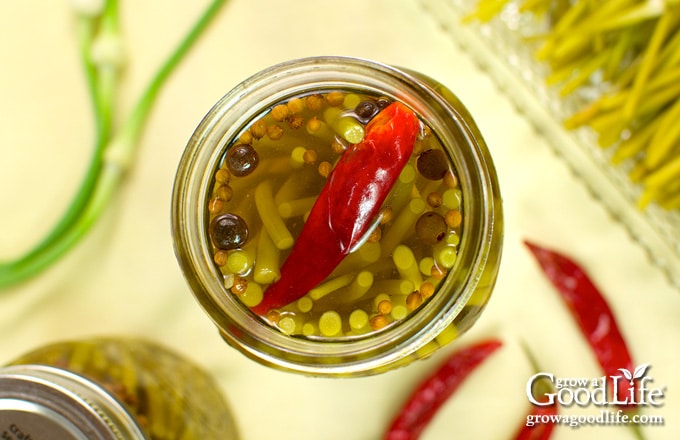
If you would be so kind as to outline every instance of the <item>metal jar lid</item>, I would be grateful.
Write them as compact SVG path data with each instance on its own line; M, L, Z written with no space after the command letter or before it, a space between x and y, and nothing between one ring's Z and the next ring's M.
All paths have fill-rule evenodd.
M142 440L146 439L133 418L115 398L98 385L78 375L63 369L39 365L19 365L0 368L0 438L28 440L50 439L55 440Z

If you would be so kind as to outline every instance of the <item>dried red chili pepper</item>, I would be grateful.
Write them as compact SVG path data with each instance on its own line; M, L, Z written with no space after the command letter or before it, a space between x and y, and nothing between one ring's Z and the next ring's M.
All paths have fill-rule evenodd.
M525 422L514 438L516 440L546 440L550 438L556 424L551 422L548 423L538 422L532 425L530 425ZM552 416L557 415L557 404L540 407L536 407L529 416L539 419L545 416Z
M536 400L541 405L533 405L531 413L528 414L522 426L518 430L514 440L546 440L550 438L557 422L556 417L551 420L551 416L556 416L558 412L558 405L554 401L552 404L547 396L555 392L555 388L552 382L545 377L541 377L540 379L534 382L532 392ZM525 353L529 359L535 373L543 371L539 366L533 355L525 345L524 347ZM530 423L530 417L534 422ZM544 421L547 416L548 422Z
M478 343L460 350L452 355L432 374L421 383L410 396L395 418L385 434L384 440L414 440L418 438L426 426L446 400L452 395L471 372L482 362L502 345L501 341L494 339Z
M417 116L403 104L395 102L383 109L366 125L364 140L346 150L329 177L316 201L300 234L282 267L280 279L268 287L261 303L251 309L258 314L265 314L271 309L281 307L298 299L326 278L366 232L400 173L410 158L420 128Z
M584 270L574 261L568 257L552 250L537 245L525 240L525 244L535 257L546 275L556 288L567 305L589 343L603 371L612 383L611 376L620 376L620 369L625 369L632 372L634 367L631 355L613 314L608 304L598 288L594 284ZM629 382L622 380L617 380L617 400L622 403L629 398Z

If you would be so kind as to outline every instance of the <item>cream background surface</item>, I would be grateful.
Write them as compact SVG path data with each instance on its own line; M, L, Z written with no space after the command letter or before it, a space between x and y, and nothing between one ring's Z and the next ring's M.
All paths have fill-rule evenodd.
M165 86L149 119L135 164L122 188L90 235L62 261L37 278L0 294L0 365L27 350L52 341L106 334L142 335L172 347L208 369L217 378L230 401L244 439L377 439L412 388L456 348L488 336L501 337L506 346L483 365L446 404L422 437L426 439L510 439L530 409L523 389L532 371L518 344L523 340L533 350L543 369L561 377L598 377L602 375L589 348L559 298L521 243L524 237L563 250L581 262L603 290L617 316L637 364L650 363L655 386L666 386L664 406L644 409L644 414L665 416L665 426L642 428L647 439L680 439L680 295L625 232L592 197L473 62L434 23L415 0L272 1L268 0L232 0ZM189 136L204 114L227 91L254 72L280 61L311 55L351 55L412 68L439 80L457 94L474 116L492 152L501 182L505 213L505 245L500 277L489 307L472 331L428 360L376 377L342 380L303 377L259 366L225 345L188 290L174 256L170 228L170 194L177 163ZM77 53L73 18L67 1L25 2L2 0L0 4L0 259L7 259L30 247L50 228L72 196L87 165L93 131L90 109ZM120 1L127 62L118 102L120 114L126 115L151 75L207 1ZM634 439L629 429L610 426L560 427L555 430L554 439ZM596 407L564 409L564 414L598 414Z

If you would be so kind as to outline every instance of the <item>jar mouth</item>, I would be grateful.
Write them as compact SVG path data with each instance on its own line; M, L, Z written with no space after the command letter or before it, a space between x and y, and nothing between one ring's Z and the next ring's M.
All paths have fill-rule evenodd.
M289 61L268 68L243 81L223 97L208 113L194 132L181 159L173 189L172 218L175 251L184 273L196 298L217 326L226 341L247 355L263 363L309 374L356 374L380 371L383 366L397 363L426 344L449 325L466 304L480 278L491 243L495 219L494 192L495 182L489 181L488 170L492 165L486 155L486 148L476 127L470 125L471 117L453 94L445 97L429 83L413 72L358 58L340 57L313 57ZM212 261L209 238L206 234L207 204L212 171L216 169L228 146L255 117L278 102L302 93L336 88L347 89L387 96L408 106L432 127L460 174L465 232L462 236L456 263L442 282L437 293L403 322L364 337L317 340L286 335L250 311L223 286L221 273ZM451 100L461 105L453 107Z

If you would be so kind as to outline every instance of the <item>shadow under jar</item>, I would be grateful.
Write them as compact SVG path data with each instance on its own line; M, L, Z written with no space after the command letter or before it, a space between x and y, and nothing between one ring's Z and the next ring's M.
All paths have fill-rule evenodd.
M416 72L352 57L313 57L283 63L259 72L230 91L207 114L191 138L179 164L173 192L172 219L176 255L194 294L229 344L265 365L316 376L359 376L379 373L424 357L466 331L480 315L491 294L500 263L503 224L500 194L494 166L477 126L455 95L436 81Z

